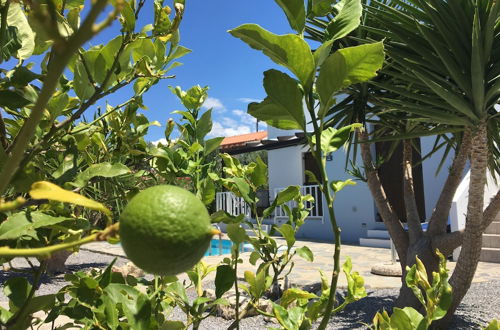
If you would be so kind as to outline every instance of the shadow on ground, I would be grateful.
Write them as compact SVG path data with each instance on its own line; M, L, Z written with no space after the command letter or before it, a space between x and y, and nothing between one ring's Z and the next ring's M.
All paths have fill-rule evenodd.
M3 286L5 282L11 278L24 277L31 283L33 282L33 278L31 273L27 273L30 271L30 268L20 268L19 271L0 271L0 286ZM69 273L96 268L104 268L108 266L108 263L95 262L95 263L72 264L67 266L67 272L65 273ZM60 273L53 276L50 276L46 274L42 276L41 281L41 285L46 284L57 282L64 282L64 274Z

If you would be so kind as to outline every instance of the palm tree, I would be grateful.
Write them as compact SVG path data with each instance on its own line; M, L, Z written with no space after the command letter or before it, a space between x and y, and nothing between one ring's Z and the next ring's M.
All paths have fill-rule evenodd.
M500 116L495 108L500 98L500 3L494 0L387 0L370 2L366 6L364 25L357 33L345 39L345 43L357 43L372 38L378 39L385 38L385 47L388 58L380 77L368 85L358 85L345 91L349 97L330 110L331 125L345 124L349 120L364 121L371 115L377 115L377 122L383 126L385 134L403 143L404 198L409 229L406 233L385 192L370 153L368 133L361 133L358 138L367 142L360 144L368 184L378 208L394 242L403 268L414 263L415 255L419 255L429 272L437 270L437 260L433 251L438 248L445 253L450 253L460 245L462 249L450 282L453 287L453 301L448 316L452 315L469 288L479 260L482 243L482 233L500 211L500 190L485 208L483 198L488 168L493 173L500 173L500 121ZM447 178L429 222L428 231L422 231L416 211L412 177L411 138L431 134L436 135L445 143L437 143L435 147L455 148L455 156ZM466 228L462 231L446 234L446 227L453 196L461 180L468 160L471 168ZM310 20L307 32L311 39L322 40L328 35L320 30L326 28L328 20ZM397 305L419 305L413 295L403 282ZM413 124L401 127L401 119Z

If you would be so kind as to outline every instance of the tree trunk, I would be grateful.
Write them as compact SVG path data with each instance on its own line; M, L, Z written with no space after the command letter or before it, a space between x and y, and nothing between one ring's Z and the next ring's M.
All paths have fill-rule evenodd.
M59 251L57 251L53 253L49 259L47 261L46 272L52 275L56 274L65 273L66 271L66 264L65 266L66 261L69 257L69 256L73 254L73 251L63 250Z
M453 288L453 301L446 318L443 322L448 322L470 287L473 278L478 264L482 246L484 199L484 192L486 183L488 152L486 123L481 123L472 140L471 156L471 167L469 189L469 196L467 210L466 224L463 239L463 245L454 271L450 279L450 283Z
M407 257L405 261L407 267L411 267L416 263L415 259L417 255L425 266L427 271L427 275L429 279L432 279L432 272L438 270L439 264L439 260L432 246L432 239L426 235L422 235L415 243L410 245L407 252ZM403 283L398 297L395 303L396 307L402 308L407 306L412 307L423 312L423 307L417 298L416 298L411 289L409 289L404 280L406 276L406 269L403 269L402 275Z
M364 164L367 178L367 182L384 222L387 227L397 249L403 273L400 294L396 301L397 307L411 306L421 311L423 308L412 292L405 284L406 266L411 267L414 263L417 255L426 267L428 277L432 281L432 272L438 270L439 260L435 253L437 247L446 255L462 244L461 253L455 269L450 279L450 283L453 288L453 301L446 317L432 326L436 328L445 328L451 319L456 309L469 289L478 264L482 246L482 234L484 230L500 210L500 193L495 196L486 210L484 208L484 192L486 180L488 153L486 123L481 123L476 132L466 132L451 169L450 176L445 184L431 221L428 231L422 234L410 235L403 230L400 220L392 209L381 183L373 163L368 143L361 143L361 154ZM446 221L453 196L460 181L470 151L471 169L466 227L464 231L451 233L444 232ZM410 157L406 157L404 162L405 178L405 203L411 206L412 182L409 170L412 162ZM360 141L368 141L366 132L359 132ZM408 241L410 236L414 236L412 242Z
M371 153L370 146L368 135L366 131L358 131L358 136L361 143L360 144L361 154L367 179L367 184L383 221L386 226L393 241L398 254L403 271L404 271L405 265L406 255L408 247L408 234L404 229L400 220L394 211L383 187L377 170L374 164Z

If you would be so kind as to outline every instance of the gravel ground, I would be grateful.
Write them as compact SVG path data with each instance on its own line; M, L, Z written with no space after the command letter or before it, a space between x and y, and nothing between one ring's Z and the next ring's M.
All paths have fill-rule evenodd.
M474 283L457 311L450 329L479 329L493 319L500 319L500 281ZM377 290L368 290L368 296L358 302L351 304L342 312L332 319L329 329L360 329L367 328L361 323L370 323L375 313L384 308L389 310L398 293L398 289L379 289ZM94 267L105 268L115 257L110 255L100 254L82 250L68 259L67 263L69 271L87 270ZM62 274L54 277L44 277L37 293L39 295L54 293L66 284ZM265 329L269 327L276 327L276 324L266 322L262 316L245 318L241 323L241 329ZM228 327L231 322L222 318L210 317L203 321L201 329L223 329ZM20 273L0 271L0 286L9 278L24 275ZM172 319L184 319L182 313L177 309L173 311ZM29 265L21 260L15 262L14 267L23 268ZM119 257L116 262L117 267L125 264L127 259ZM0 291L0 302L6 302L7 298ZM213 283L207 283L206 288L213 288Z

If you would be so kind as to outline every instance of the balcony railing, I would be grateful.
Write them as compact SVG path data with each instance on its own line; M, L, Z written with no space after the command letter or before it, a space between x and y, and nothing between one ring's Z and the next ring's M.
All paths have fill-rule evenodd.
M310 195L314 198L315 202L305 202L305 207L310 208L309 219L315 219L320 220L324 223L323 208L324 203L323 196L318 185L308 185L306 186L301 186L300 191L302 195ZM275 211L275 220L282 218L289 218L283 206L278 206ZM291 209L297 206L295 201L290 201L285 204ZM276 198L276 195L281 191L285 190L287 188L275 188L274 191L273 198Z
M238 197L231 192L218 192L216 195L216 211L223 210L234 216L238 216L244 214L246 218L251 218L252 214L250 206L246 203L242 197ZM306 186L301 186L300 191L302 195L310 195L314 198L315 202L306 202L305 206L311 210L307 218L324 221L323 210L324 200L318 185L308 185ZM278 206L274 212L274 220L288 218L284 206ZM290 201L285 204L291 209L297 206L295 201ZM273 194L273 200L278 193L287 188L275 188Z
M247 218L251 218L251 210L250 206L246 203L242 197L238 197L231 192L217 192L216 195L216 211L223 210L227 212L233 216L238 216L243 213Z

